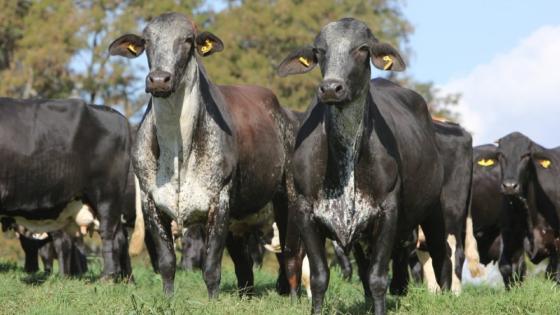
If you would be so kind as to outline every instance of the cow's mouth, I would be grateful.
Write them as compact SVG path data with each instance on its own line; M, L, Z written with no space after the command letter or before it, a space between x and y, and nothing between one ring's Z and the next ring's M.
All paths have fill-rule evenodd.
M153 95L152 96L159 98L166 98L170 96L173 92L174 91L152 91L154 92L149 92Z

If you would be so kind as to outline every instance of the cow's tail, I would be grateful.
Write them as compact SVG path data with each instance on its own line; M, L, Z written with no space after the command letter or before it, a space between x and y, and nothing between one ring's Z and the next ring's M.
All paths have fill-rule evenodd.
M130 241L129 250L129 255L134 256L139 255L143 250L145 234L145 227L142 209L141 191L140 188L138 178L134 175L135 187L135 210L136 216L134 228Z
M473 278L479 277L483 276L485 272L483 267L480 263L480 258L479 253L477 247L477 242L474 236L473 225L471 213L471 202L469 202L467 220L466 218L465 243L465 257L467 262L467 266Z

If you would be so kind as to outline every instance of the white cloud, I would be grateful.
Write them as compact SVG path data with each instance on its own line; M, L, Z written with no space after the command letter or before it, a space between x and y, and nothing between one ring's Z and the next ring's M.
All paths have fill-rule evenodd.
M445 92L459 92L463 95L458 110L462 116L462 124L473 133L475 145L492 142L512 131L520 131L544 146L560 146L560 25L541 27L525 39L521 40L517 46L506 53L497 55L488 63L477 66L465 77L451 80L440 88ZM474 44L471 49L477 49Z

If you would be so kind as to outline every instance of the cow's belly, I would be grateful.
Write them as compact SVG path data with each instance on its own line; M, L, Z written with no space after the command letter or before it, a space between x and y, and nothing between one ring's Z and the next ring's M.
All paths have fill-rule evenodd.
M74 235L79 232L83 233L89 229L99 227L99 223L95 218L93 212L89 206L78 200L74 200L67 204L67 205L55 219L44 219L38 220L30 219L20 216L12 216L16 223L23 226L33 233L38 233L51 232L59 230L63 230Z

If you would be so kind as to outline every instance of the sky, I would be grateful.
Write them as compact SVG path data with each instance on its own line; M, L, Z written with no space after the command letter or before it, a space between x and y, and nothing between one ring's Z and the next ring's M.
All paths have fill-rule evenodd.
M553 147L560 145L560 13L560 1L544 0L523 1L505 0L479 1L408 0L403 10L405 16L416 29L409 42L414 53L410 58L408 72L417 79L424 81L434 81L443 92L461 92L462 98L457 110L461 115L461 122L473 135L475 145L492 142L513 131L520 131L544 146Z

